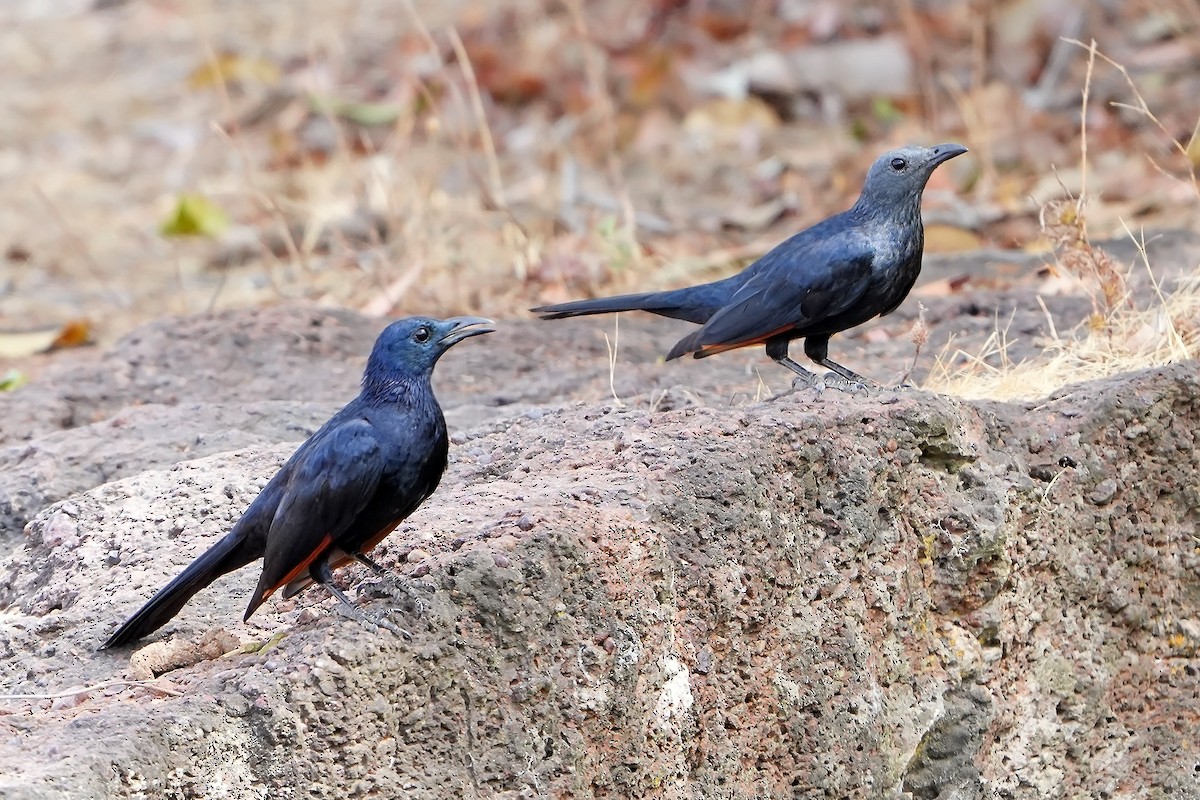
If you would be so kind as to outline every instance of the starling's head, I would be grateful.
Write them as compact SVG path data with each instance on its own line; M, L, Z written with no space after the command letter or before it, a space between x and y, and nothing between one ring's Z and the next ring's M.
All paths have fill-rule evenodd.
M885 209L919 202L923 190L934 169L945 161L967 152L967 148L955 143L946 143L931 147L909 146L886 152L877 159L871 167L866 178L859 203Z
M420 317L405 318L391 324L378 336L369 359L364 377L364 385L374 378L389 382L416 377L429 377L439 357L451 347L469 337L493 332L492 321L484 318L467 316L442 320Z

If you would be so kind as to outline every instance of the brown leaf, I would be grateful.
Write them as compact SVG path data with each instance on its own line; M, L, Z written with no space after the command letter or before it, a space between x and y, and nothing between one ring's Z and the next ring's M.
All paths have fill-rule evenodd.
M82 346L91 342L90 323L85 319L76 319L59 326L20 331L0 331L0 358L19 358L66 348Z
M68 322L59 330L58 334L48 349L53 350L72 348L82 346L91 342L91 326L89 320L80 318Z
M979 249L982 243L980 237L972 231L955 226L939 223L935 223L925 226L925 252L942 253L959 252Z
M744 35L749 29L749 19L745 16L726 13L717 10L709 9L695 16L695 24L717 42L726 42Z
M190 88L201 89L230 84L257 83L267 85L274 85L280 80L280 67L266 60L229 52L223 52L216 55L194 70L189 76L187 81Z

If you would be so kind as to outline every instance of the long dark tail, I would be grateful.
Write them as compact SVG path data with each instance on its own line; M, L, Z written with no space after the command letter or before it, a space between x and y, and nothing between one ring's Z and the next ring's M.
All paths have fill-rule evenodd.
M642 310L662 316L703 324L726 302L727 290L719 282L669 291L632 294L575 301L533 308L532 311L541 315L543 319L551 319L635 310Z
M253 548L240 547L245 543L246 533L238 526L190 564L185 570L159 591L138 611L114 632L100 649L122 646L137 640L153 632L171 620L192 597L222 575L244 566L263 554L247 552Z

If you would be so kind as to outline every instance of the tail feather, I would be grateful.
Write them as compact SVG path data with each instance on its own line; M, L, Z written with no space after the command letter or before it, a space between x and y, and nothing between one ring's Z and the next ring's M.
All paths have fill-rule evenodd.
M725 302L728 290L723 281L717 283L662 292L650 292L580 300L533 308L532 311L541 315L543 319L552 319L636 310L640 310L671 318L702 324L708 320Z
M160 590L110 636L100 649L123 646L150 634L170 621L194 595L209 585L219 577L243 566L261 556L261 552L256 555L239 548L247 538L243 531L236 528L196 559L181 573Z
M667 361L674 360L690 353L696 353L696 357L700 357L700 353L702 346L700 341L703 328L694 331L677 342L671 349L666 357Z
M540 314L543 319L553 319L636 310L652 310L661 303L658 293L639 293L609 297L586 299L533 308L531 311Z

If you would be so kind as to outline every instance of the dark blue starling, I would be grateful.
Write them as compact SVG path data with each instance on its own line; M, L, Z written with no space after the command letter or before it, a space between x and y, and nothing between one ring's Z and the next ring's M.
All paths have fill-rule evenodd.
M829 337L895 310L911 290L921 270L924 232L920 212L921 195L935 167L968 151L961 145L950 143L930 147L909 146L882 154L870 168L859 198L851 208L790 237L736 275L714 282L681 289L575 301L531 309L548 319L632 310L641 310L702 325L677 343L667 355L668 361L691 353L696 359L751 345L764 345L767 355L813 385L817 377L789 357L789 343L804 338L804 351L811 360L851 382L865 384L872 382L828 358Z
M386 573L366 554L435 491L447 464L448 442L446 423L430 382L435 363L450 347L470 337L491 332L490 320L474 317L445 319L409 318L392 323L377 338L363 375L361 393L304 442L249 506L227 535L199 557L115 631L102 648L124 645L150 634L172 619L189 599L219 577L263 558L262 573L244 616L245 620L278 588L288 597L313 582L323 585L356 617L381 625L382 621L366 617L332 582L331 569L356 559L378 574Z

